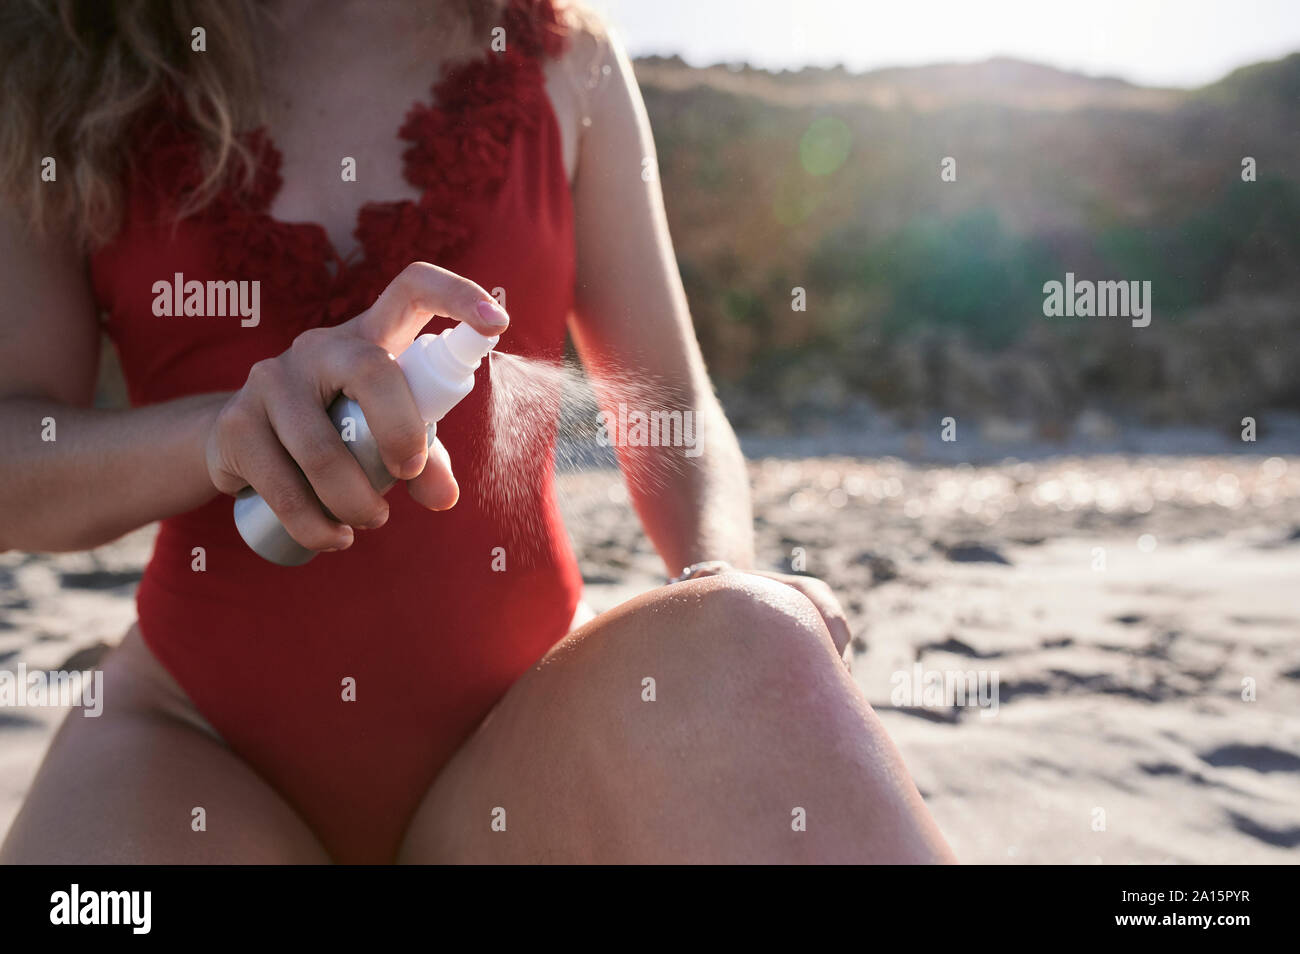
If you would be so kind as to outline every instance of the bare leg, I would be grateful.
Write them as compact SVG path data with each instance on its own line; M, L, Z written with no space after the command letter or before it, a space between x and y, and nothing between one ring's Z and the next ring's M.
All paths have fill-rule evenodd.
M561 642L511 690L433 784L407 832L400 861L563 862L922 862L954 860L890 740L835 652L830 635L810 602L788 586L738 573L659 588L601 616Z
M135 627L104 664L104 711L98 718L87 718L75 709L59 730L0 852L3 863L328 863L329 858L312 833L282 798L208 729L179 688L148 651ZM206 811L206 831L192 831L192 810L200 806Z

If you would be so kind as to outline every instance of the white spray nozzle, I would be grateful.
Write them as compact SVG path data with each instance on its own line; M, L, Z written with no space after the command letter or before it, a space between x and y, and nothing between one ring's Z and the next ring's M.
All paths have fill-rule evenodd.
M436 423L472 389L475 371L483 358L497 343L499 336L485 337L466 324L460 323L437 335L425 334L417 337L410 347L397 358L397 363L405 375L423 419L428 423Z
M481 334L466 323L462 322L446 330L439 336L445 339L448 349L455 358L467 365L477 366L478 362L499 342L499 336L488 337Z

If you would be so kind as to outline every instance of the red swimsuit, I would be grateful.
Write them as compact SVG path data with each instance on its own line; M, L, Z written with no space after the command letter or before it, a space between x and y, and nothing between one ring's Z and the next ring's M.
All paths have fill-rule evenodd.
M413 812L439 770L512 683L566 632L580 596L581 578L555 505L551 453L530 457L520 481L534 535L519 547L510 521L479 492L488 439L490 382L485 364L473 392L438 426L463 492L455 509L435 514L412 502L401 484L387 494L392 516L381 530L357 533L354 546L295 568L279 568L252 554L236 533L229 496L164 521L136 598L144 640L224 740L292 803L338 862L391 862ZM436 105L415 105L402 129L406 179L424 192L419 202L370 203L360 211L356 232L363 254L341 262L322 226L278 221L266 213L279 186L278 153L260 132L246 139L261 160L252 188L230 189L211 207L176 224L168 216L202 172L193 140L165 110L144 130L129 180L127 219L121 232L91 258L93 283L135 405L241 387L253 362L282 353L307 328L337 324L364 310L402 266L417 259L434 262L490 288L505 287L512 324L501 349L526 356L560 357L574 284L572 209L557 123L545 92L541 63L561 50L565 37L548 0L511 0L504 18L508 48L447 72L433 89ZM261 323L244 328L239 317L156 317L153 286L177 273L187 280L261 281ZM496 547L505 547L505 573L493 565ZM436 331L449 323L435 318L426 330ZM200 546L207 569L195 569Z

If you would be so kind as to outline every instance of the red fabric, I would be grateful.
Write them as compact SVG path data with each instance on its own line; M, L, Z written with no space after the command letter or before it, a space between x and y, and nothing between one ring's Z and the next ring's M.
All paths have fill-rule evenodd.
M349 551L319 556L302 568L279 568L253 554L237 535L228 496L164 522L136 599L147 644L229 745L290 800L339 862L390 862L415 808L440 768L514 681L568 630L582 582L555 505L551 453L531 457L519 485L526 488L529 539L483 493L491 384L485 364L472 393L438 426L461 485L461 500L450 512L432 514L413 502L401 483L388 494L392 516L381 530L359 532ZM355 232L364 254L343 262L319 224L279 222L266 213L279 187L279 154L261 131L246 139L261 161L252 186L232 186L210 207L177 223L173 213L201 175L198 153L182 122L164 108L142 132L130 172L128 215L121 233L91 259L93 281L135 405L242 387L252 363L283 352L303 329L342 322L365 308L402 266L415 259L435 262L490 288L504 286L512 323L501 349L528 356L560 358L574 283L572 207L555 118L545 94L539 57L556 54L563 39L548 2L512 0L505 21L509 49L449 72L432 88L436 105L416 104L401 129L407 178L425 191L420 202L371 203L361 210ZM156 317L153 286L179 272L188 280L261 280L261 324L242 328L238 317ZM493 572L493 548L506 547L506 572ZM356 679L356 702L343 701L343 680ZM195 546L206 551L206 571L192 569ZM212 819L212 825L239 826L239 819ZM449 322L435 318L425 330L437 331ZM554 432L542 444L553 452Z

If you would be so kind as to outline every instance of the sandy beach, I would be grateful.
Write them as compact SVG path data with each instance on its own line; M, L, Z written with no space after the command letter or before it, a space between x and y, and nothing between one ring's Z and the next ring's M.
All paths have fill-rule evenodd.
M750 447L760 561L770 569L799 569L830 581L844 603L854 631L852 671L898 744L922 792L962 861L985 863L1276 863L1300 858L1300 456L1097 453L983 464L909 463L895 457L756 456ZM120 638L133 618L133 592L155 531L148 527L90 553L58 555L0 554L0 667L84 669ZM662 567L639 530L616 472L595 470L561 475L563 501L592 604L602 610L660 582ZM0 833L7 829L64 709L0 709ZM899 685L920 673L959 673L996 682L995 705L899 704Z

